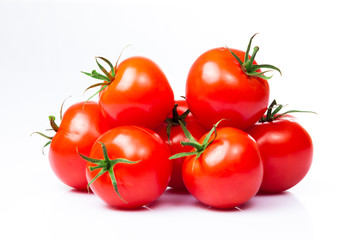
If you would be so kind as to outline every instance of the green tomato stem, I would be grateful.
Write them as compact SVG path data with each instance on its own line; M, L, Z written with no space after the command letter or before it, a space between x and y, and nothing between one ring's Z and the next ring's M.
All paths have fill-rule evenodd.
M79 155L86 161L96 164L96 166L89 167L89 171L93 171L97 169L101 169L99 173L89 182L87 186L88 190L92 183L96 181L99 177L108 172L114 189L116 193L123 202L127 203L120 194L118 188L118 184L115 175L114 170L114 166L119 163L131 164L135 164L141 161L142 160L135 161L131 161L127 159L121 158L111 160L108 155L108 152L104 143L100 142L98 143L102 146L103 155L104 159L97 159L88 157L78 152Z
M284 116L287 114L292 113L312 113L317 114L316 112L310 111L291 110L279 114L279 113L282 109L285 106L281 104L277 104L275 98L269 106L266 113L265 117L263 117L258 121L261 122L271 122ZM276 109L273 111L274 107Z
M229 48L228 49L229 51L235 59L239 62L240 66L244 73L250 77L256 77L261 78L267 80L271 78L273 76L266 76L263 74L269 71L261 72L257 72L255 71L261 68L266 68L277 71L281 74L281 73L280 69L272 65L266 64L259 65L255 65L253 64L256 55L259 50L258 46L254 47L254 50L252 55L250 59L249 58L249 53L253 38L258 34L254 34L250 39L245 55L244 61L240 61L242 60Z

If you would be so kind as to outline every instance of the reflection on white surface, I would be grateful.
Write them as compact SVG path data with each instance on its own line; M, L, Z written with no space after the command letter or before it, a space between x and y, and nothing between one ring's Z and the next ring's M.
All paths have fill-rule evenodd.
M84 231L80 230L96 224L97 229L114 229L121 234L121 239L146 239L150 236L156 236L160 239L167 239L166 236L171 236L171 239L186 239L189 235L193 239L202 239L207 236L211 239L253 239L256 233L255 239L293 239L312 239L312 228L310 218L306 209L294 194L288 192L280 195L258 195L245 205L229 210L220 210L207 207L199 202L189 194L168 189L157 201L143 208L132 210L115 209L105 204L93 194L84 193L71 190L65 192L56 198L49 212L45 213L42 221L49 233L57 230L58 226L62 225L64 230L57 233L58 240L70 235L78 236L105 237L115 236L112 232L102 231Z
M291 239L308 239L312 239L313 231L310 217L307 210L294 194L287 192L276 195L257 195L247 203L234 209L226 210L215 209L202 204L188 194L177 192L169 188L161 198L149 207L156 212L161 212L168 211L183 219L179 220L174 219L174 224L187 222L189 229L192 229L192 234L201 238L201 232L207 231L206 235L215 238L222 239L226 236L234 238L250 238L257 234L256 239ZM202 212L196 216L195 212Z

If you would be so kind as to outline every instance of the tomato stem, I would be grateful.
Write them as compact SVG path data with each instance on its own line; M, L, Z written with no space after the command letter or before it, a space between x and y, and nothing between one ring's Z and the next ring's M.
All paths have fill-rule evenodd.
M247 49L245 53L245 56L244 61L245 61L249 59L249 53L251 46L253 38L259 33L255 33L250 39L248 44Z
M201 144L195 140L195 139L191 134L186 127L181 121L179 122L182 129L185 135L189 141L187 142L181 141L182 146L191 146L195 148L195 151L179 153L172 156L168 159L174 159L178 158L192 155L196 155L196 159L200 157L201 155L211 143L215 140L217 136L217 132L216 129L218 125L223 119L219 121L218 121L208 133L205 137L203 143ZM210 138L215 131L215 135L214 137L210 142Z
M42 148L42 154L45 155L44 151L45 147L47 147L50 143L51 145L51 142L53 138L53 137L48 136L40 132L34 132L30 135L32 136L33 134L37 134L41 136L50 140L51 141L46 142L44 146Z
M81 71L82 73L95 79L103 81L104 82L94 84L88 87L84 92L85 92L90 89L95 87L102 86L101 89L94 94L88 99L86 100L88 101L95 96L109 85L110 85L115 78L116 74L117 64L116 62L115 68L110 61L103 57L96 56L95 59L97 66L99 67L103 74L98 73L96 70L91 71L90 73ZM110 68L110 73L99 63L98 59L99 59L105 62Z
M178 104L176 103L173 108L172 113L173 117L171 118L167 118L165 121L167 125L166 132L167 132L168 140L169 144L171 144L170 138L171 128L174 126L178 126L180 123L181 121L186 127L186 123L185 119L188 115L190 112L190 110L188 108L182 115L181 113L180 117L177 111Z
M253 53L250 59L251 60L247 60L246 58L246 65L244 66L247 70L249 72L252 70L250 69L253 62L258 51L259 51L259 47L257 46L255 47L254 48Z
M40 132L34 132L30 135L32 136L33 134L37 134L51 141L46 142L44 146L42 148L42 153L44 156L44 151L45 147L46 147L51 144L51 142L53 138L53 136L49 136L44 134ZM57 132L59 128L57 124L55 122L55 117L53 116L49 116L49 118L51 129L47 129L47 130L51 130ZM61 116L62 118L62 113Z
M312 113L317 114L317 113L312 111L308 111L290 110L279 114L279 113L282 109L285 106L281 104L277 104L275 98L269 106L266 113L265 118L264 116L258 121L261 122L270 122L282 117L287 114L292 113ZM274 109L276 110L273 110Z
M263 74L269 72L269 70L264 72L257 72L255 71L261 68L267 68L269 69L278 71L281 75L282 74L279 68L276 67L272 65L266 64L258 65L254 65L254 60L256 55L259 50L258 46L254 47L253 53L249 60L249 53L251 46L253 38L258 34L256 33L251 37L245 53L245 56L243 62L229 47L228 49L235 59L239 62L240 66L244 73L250 77L258 77L267 80L271 78L273 76L267 76Z
M55 122L55 116L51 116L53 115L49 116L50 125L55 132L57 132L59 128L57 124Z
M72 96L68 96L70 97L65 98L61 105L60 110L60 123L62 121L63 117L63 108L66 101L66 100L70 98Z
M125 46L122 50L116 62L115 67L115 71L118 67L118 63L125 49L131 46L131 44L129 44Z
M45 129L48 130L56 132L58 131L59 127L55 122L55 116L52 116L52 115L48 117L50 123L51 129ZM34 132L30 135L32 136L33 134L37 134L41 136L50 140L51 141L46 142L42 149L42 153L44 156L44 148L51 144L51 142L53 138L53 136L49 136L44 134L40 132ZM70 97L67 97L63 102L60 108L60 121L62 121L63 115L63 108L65 101Z
M108 155L108 152L104 143L100 142L98 143L102 146L103 155L104 159L97 159L88 157L82 154L77 151L80 156L86 161L96 164L96 166L93 166L89 167L89 171L93 171L97 169L101 169L99 173L89 182L87 186L89 192L89 188L94 181L95 181L101 176L107 172L108 172L114 189L116 193L120 198L123 202L127 203L127 201L123 199L118 190L118 184L115 175L114 170L114 166L119 163L131 164L135 164L141 161L142 160L135 161L131 161L127 159L121 158L119 158L111 160Z

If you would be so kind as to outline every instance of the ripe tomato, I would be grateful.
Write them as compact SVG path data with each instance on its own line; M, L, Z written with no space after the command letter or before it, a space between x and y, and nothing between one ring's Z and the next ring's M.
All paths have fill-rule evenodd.
M58 128L54 121L54 118L49 118L56 131L56 133L51 141L49 153L49 159L51 167L58 178L64 183L69 186L77 189L84 190L87 188L87 180L85 174L85 161L77 154L77 149L84 154L88 155L95 140L104 132L109 128L103 118L98 104L94 102L80 102L69 107L65 113Z
M255 141L246 133L239 129L228 127L218 129L216 135L211 131L206 135L201 138L197 144L202 143L201 147L197 146L197 152L189 152L183 164L183 177L185 185L190 193L201 202L207 205L218 208L232 208L248 201L257 193L260 186L263 174L263 170L259 151ZM209 144L209 139L212 139ZM176 155L170 158L177 157Z
M174 105L174 94L166 77L159 67L152 60L142 57L131 57L122 62L114 68L109 61L104 58L100 58L110 65L112 71L109 73L97 62L105 76L100 74L95 71L91 73L84 73L90 76L102 80L106 82L93 85L94 86L103 85L99 95L99 103L103 114L107 120L114 127L124 125L135 125L153 129L159 126L163 123Z
M152 202L158 198L165 190L168 184L170 178L172 163L169 159L170 154L169 150L158 134L148 129L135 126L120 126L106 132L97 139L90 152L89 158L83 157L87 160L86 175L93 192L105 202L111 206L123 208L136 208Z
M196 140L200 139L207 131L207 129L201 125L195 117L190 113L187 114L188 107L185 100L178 100L174 103L176 104L172 113L170 113L168 119L156 130L157 132L170 149L171 155L182 152L187 152L193 149L189 146L182 146L180 141L186 141L187 139L183 132L179 123L180 120L185 124L187 128L193 135ZM171 160L173 161L173 168L170 181L168 185L174 189L185 190L186 188L183 182L182 173L182 165L185 158L186 157L182 157ZM170 133L168 136L168 130L169 129Z
M261 185L260 191L265 192L270 192L274 193L284 191L294 186L304 178L311 166L313 153L313 146L311 138L305 129L292 118L284 116L269 122L257 123L246 131L257 141L264 167L264 174L263 181Z
M213 125L221 119L226 119L231 120L222 122L220 126L232 126L242 129L246 129L259 120L267 109L269 98L269 87L266 76L258 69L263 68L269 68L281 71L275 67L270 65L257 65L255 61L248 54L250 48L252 37L247 52L234 49L220 48L216 48L203 53L193 64L188 74L186 85L186 98L190 109L194 116L199 119L200 123L210 129ZM259 47L255 47L253 56L254 58Z

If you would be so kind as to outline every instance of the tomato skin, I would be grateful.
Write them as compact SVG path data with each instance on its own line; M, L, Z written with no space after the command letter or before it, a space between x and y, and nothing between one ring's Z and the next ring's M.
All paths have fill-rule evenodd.
M58 130L52 140L50 145L49 154L49 159L51 167L55 174L62 182L71 187L81 190L87 190L87 180L85 174L85 169L86 163L78 154L77 149L85 155L89 154L93 144L98 137L109 128L102 116L99 106L96 102L80 102L69 107L65 113Z
M137 208L154 201L166 190L170 177L172 167L172 163L169 159L170 153L162 139L153 130L135 126L120 126L106 132L97 139L92 148L90 154L90 158L104 159L100 142L104 143L107 149L110 159L124 158L133 161L141 160L140 162L133 164L118 163L114 167L115 176L117 180L119 193L127 203L124 202L116 193L114 189L108 172L104 174L94 181L90 186L93 192L105 202L112 206L122 208ZM89 167L97 165L87 161L86 174L88 181L92 180L99 172L100 168L90 172Z
M230 126L245 129L249 127L259 120L267 109L269 98L269 86L266 80L256 77L248 77L242 70L238 62L226 48L215 48L204 53L194 62L189 72L186 84L186 98L190 109L194 116L199 119L200 123L210 129L215 123L222 119L227 119L231 121L223 121L220 126ZM243 61L245 56L245 52L235 49L230 49Z
M264 176L260 191L272 193L276 193L284 191L294 186L302 180L309 170L312 162L313 152L313 146L311 138L307 131L298 123L292 118L287 116L279 118L271 122L258 123L248 129L247 132L256 140L259 147L264 167Z
M120 63L116 71L116 76L112 83L99 93L99 103L103 114L113 127L124 125L135 125L153 129L157 127L164 121L174 105L174 95L170 85L166 77L159 67L152 60L142 57L133 57L127 59Z
M192 150L192 146L182 146L180 141L188 141L180 125L172 126L170 134L170 143L166 131L167 127L167 123L163 123L156 131L167 145L172 155L183 152L188 152ZM173 189L182 190L186 190L183 180L182 175L182 167L185 157L180 158L172 159L173 163L173 167L171 177L169 184ZM207 131L207 129L201 125L195 117L190 113L189 113L185 119L187 129L192 133L193 137L197 140L201 138ZM185 100L178 100L174 103L178 104L177 111L179 115L183 114L188 108L187 104ZM168 118L172 118L172 113L170 113Z
M217 138L210 144L199 158L195 161L195 156L187 156L183 165L183 177L185 185L190 193L201 202L207 205L218 208L232 208L242 204L248 201L257 193L261 183L263 174L262 164L259 151L255 141L246 133L242 130L230 127L226 127L217 129ZM204 135L199 142L202 143L205 137ZM214 135L209 139L213 139Z

